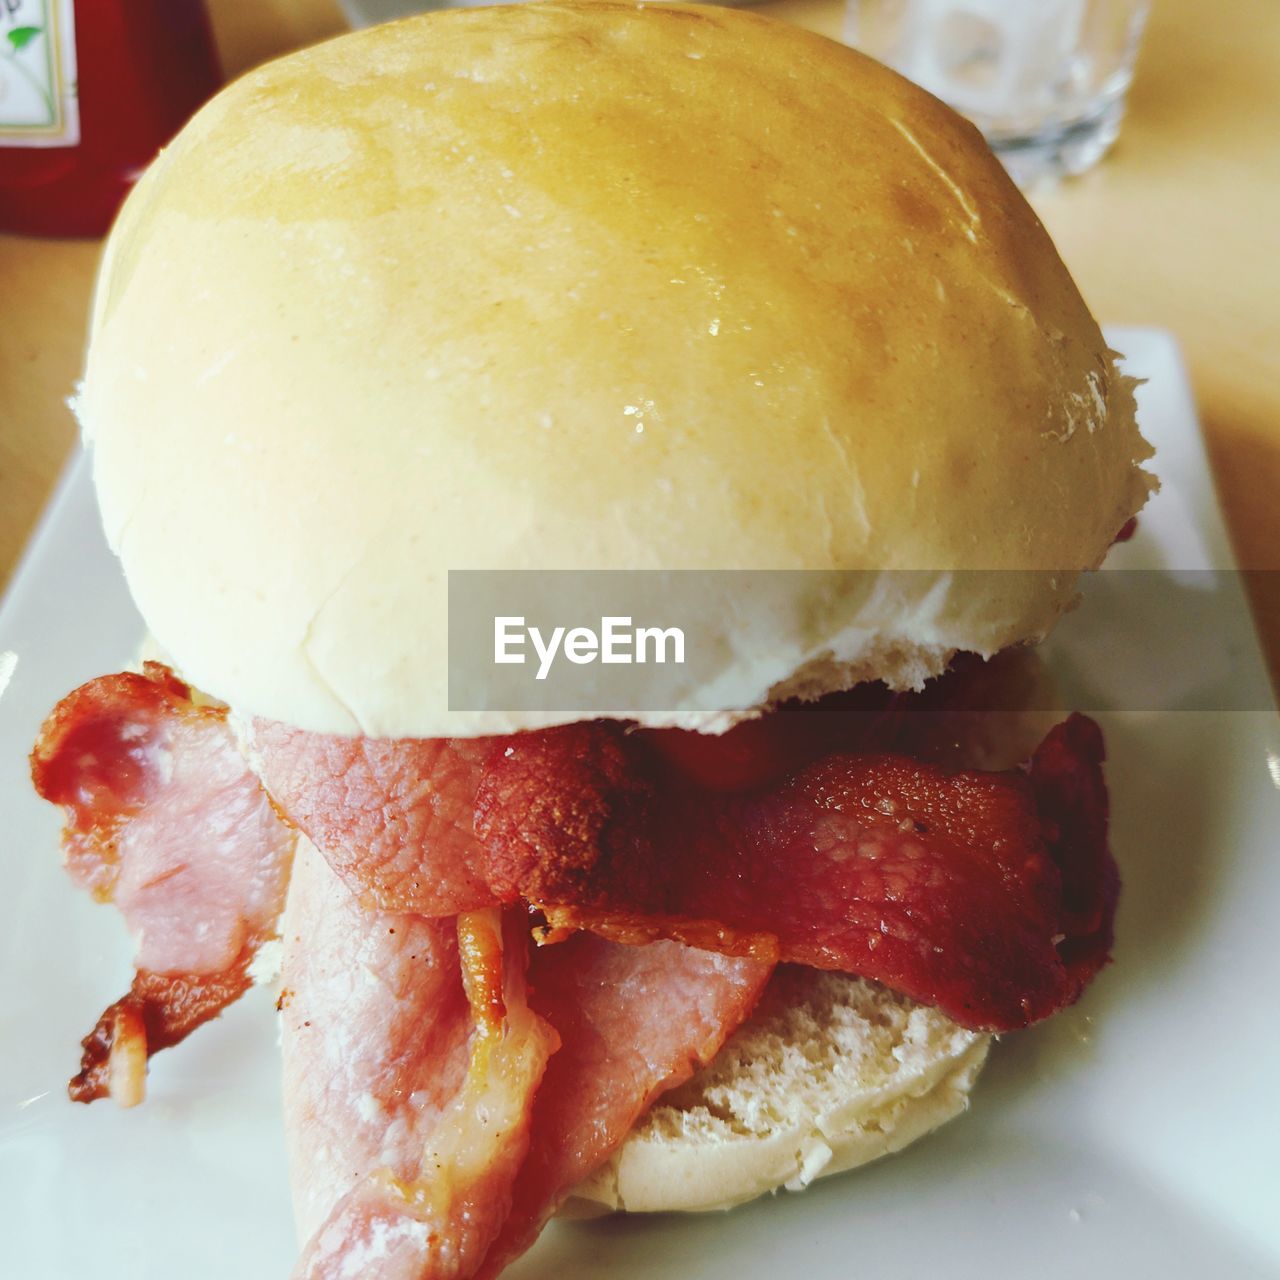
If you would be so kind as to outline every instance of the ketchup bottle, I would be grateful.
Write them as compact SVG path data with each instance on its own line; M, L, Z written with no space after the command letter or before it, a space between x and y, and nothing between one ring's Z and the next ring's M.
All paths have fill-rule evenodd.
M204 0L0 0L0 230L50 236L98 236L105 232L129 188L156 153L221 82Z

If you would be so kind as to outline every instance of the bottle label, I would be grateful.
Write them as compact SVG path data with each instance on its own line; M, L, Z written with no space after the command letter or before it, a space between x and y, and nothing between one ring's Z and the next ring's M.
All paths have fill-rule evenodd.
M77 91L73 0L0 0L0 146L65 147L77 145L80 137Z

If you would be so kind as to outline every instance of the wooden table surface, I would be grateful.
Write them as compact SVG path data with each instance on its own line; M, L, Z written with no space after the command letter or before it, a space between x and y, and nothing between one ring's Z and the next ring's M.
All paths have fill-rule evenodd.
M1158 325L1173 330L1186 353L1237 555L1250 574L1253 604L1274 675L1280 678L1280 572L1280 526L1280 14L1277 0L1156 0L1122 137L1112 155L1094 172L1036 197L1035 203L1096 314L1105 322ZM0 589L11 573L72 444L76 430L64 402L78 375L88 300L98 245L0 238ZM209 0L224 66L230 75L274 54L340 30L345 25L333 0ZM841 28L842 0L778 0L764 6L834 35Z

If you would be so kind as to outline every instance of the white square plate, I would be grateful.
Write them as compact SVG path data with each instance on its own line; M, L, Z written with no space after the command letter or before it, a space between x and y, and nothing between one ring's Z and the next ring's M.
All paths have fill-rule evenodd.
M1127 712L1106 714L1116 849L1124 877L1115 961L1077 1008L997 1046L967 1116L902 1154L794 1196L783 1195L725 1216L626 1218L554 1226L511 1278L685 1276L772 1280L779 1276L978 1279L1280 1277L1280 948L1276 944L1280 889L1280 732L1239 581L1229 573L1230 555L1178 350L1167 334L1122 329L1108 335L1146 382L1139 405L1165 487L1107 567L1165 569L1155 590L1133 590L1131 575L1095 575L1084 608L1060 626L1050 658L1085 706L1127 705ZM25 758L45 712L73 685L131 660L142 628L100 532L85 460L73 463L0 612L0 650L18 654L0 709L0 1103L0 1274L31 1280L284 1280L294 1255L282 1134L271 991L257 991L181 1048L156 1059L145 1106L132 1112L65 1100L80 1037L130 980L129 948L116 915L74 890L57 865L58 815L31 794Z

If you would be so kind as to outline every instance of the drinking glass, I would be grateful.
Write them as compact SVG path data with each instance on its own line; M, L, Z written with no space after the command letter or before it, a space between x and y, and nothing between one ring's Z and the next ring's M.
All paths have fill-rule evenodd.
M1096 164L1116 139L1150 0L849 0L845 40L903 73L971 119L1020 185L1029 186L1047 177L1081 173Z

